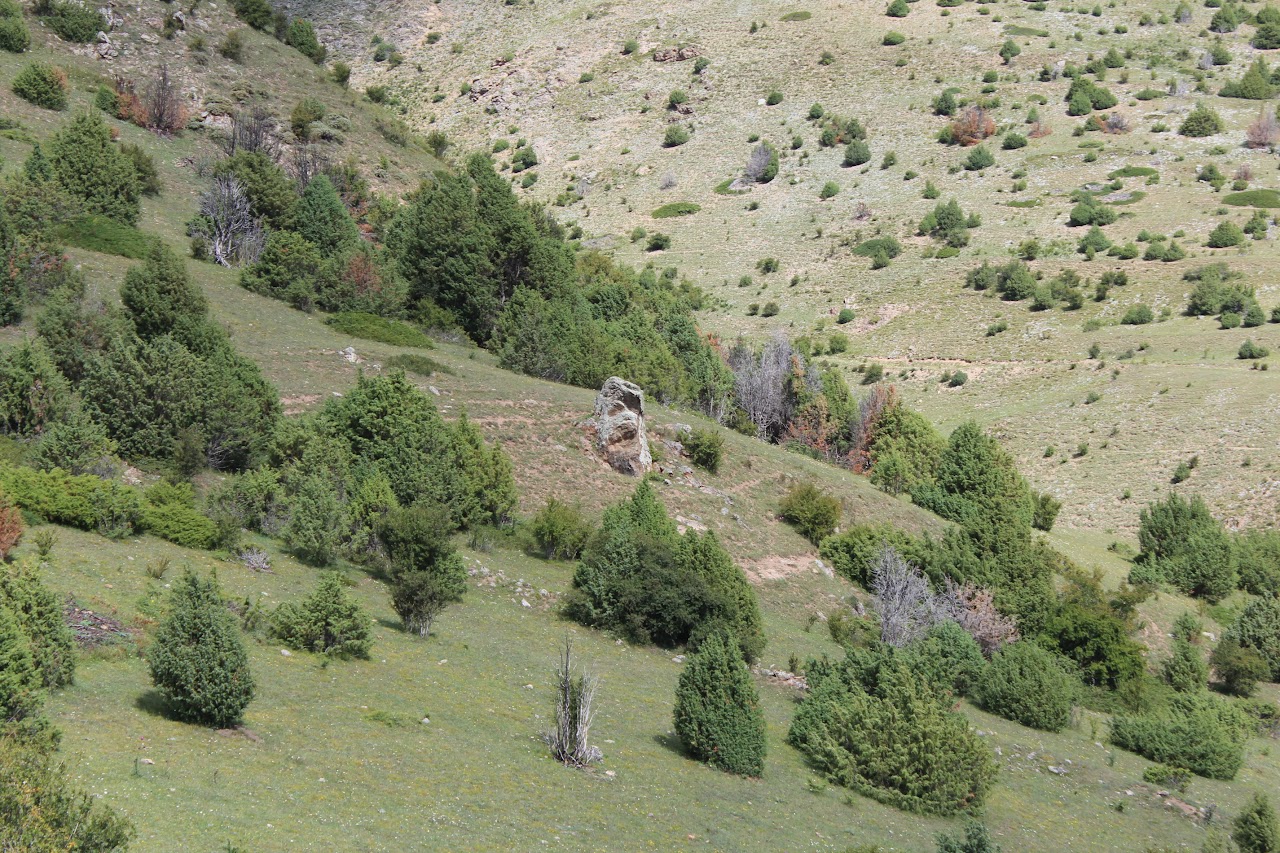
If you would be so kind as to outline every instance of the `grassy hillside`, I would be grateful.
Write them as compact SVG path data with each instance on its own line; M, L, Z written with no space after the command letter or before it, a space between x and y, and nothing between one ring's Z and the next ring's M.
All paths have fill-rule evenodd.
M1060 102L1067 82L1033 83L1040 62L1132 45L1131 84L1107 83L1117 94L1146 86L1149 55L1161 80L1176 70L1161 64L1209 18L1197 7L1193 24L1138 29L1139 5L1110 7L1099 16L1000 3L943 10L923 2L881 27L879 5L811 3L809 19L781 21L792 6L634 5L409 3L392 7L289 3L314 19L333 52L357 67L350 92L268 36L246 31L246 58L233 64L213 48L234 23L226 9L199 6L175 41L157 39L161 2L125 9L120 58L105 64L37 29L30 55L0 54L0 81L32 59L54 59L71 71L76 111L116 72L140 76L167 57L198 107L247 82L283 115L308 94L351 121L334 158L352 157L379 188L402 192L439 163L420 146L392 143L376 127L393 115L358 96L366 83L388 82L417 130L446 129L456 152L499 139L529 138L542 164L529 195L552 202L570 183L589 192L556 212L628 262L676 263L719 299L701 319L723 336L762 337L776 328L827 340L839 306L853 307L849 353L828 357L851 371L866 360L884 364L909 401L945 428L974 417L994 430L1035 483L1064 499L1064 520L1047 541L1117 587L1130 566L1109 546L1131 533L1140 504L1164 491L1174 464L1198 452L1202 460L1188 483L1234 523L1273 523L1277 388L1233 355L1244 336L1278 347L1277 327L1217 332L1213 320L1176 317L1187 287L1180 274L1216 253L1248 273L1268 309L1280 293L1262 273L1274 259L1270 239L1231 254L1195 248L1181 264L1078 259L1066 193L1127 163L1156 163L1161 183L1125 182L1148 194L1107 232L1127 240L1141 228L1207 234L1218 200L1191 169L1212 144L1234 145L1256 106L1219 104L1233 132L1207 141L1150 134L1156 119L1174 126L1193 98L1156 100L1170 115L1129 106L1139 130L1107 140L1096 162L1084 164ZM470 574L466 601L447 610L429 641L406 635L379 578L351 564L341 568L374 623L372 659L335 663L261 639L249 643L259 691L240 729L215 731L166 718L142 655L181 568L215 571L229 598L270 607L311 591L318 575L264 536L251 539L270 556L270 573L143 535L116 541L59 527L48 583L83 607L118 620L127 636L83 655L75 683L49 700L72 778L135 822L139 850L314 849L842 850L864 844L923 851L959 821L911 816L827 784L784 739L801 694L758 673L770 747L764 777L749 781L713 771L685 757L672 731L671 706L680 666L673 651L633 646L562 619L556 605L570 587L573 566L527 557L513 537L459 542ZM1037 732L960 703L997 755L1001 775L981 817L1006 851L1200 849L1206 812L1221 826L1258 790L1280 790L1280 763L1268 738L1249 741L1245 768L1232 783L1197 778L1177 797L1141 781L1150 762L1107 745L1107 715L1082 709L1062 734ZM678 525L714 530L758 590L769 640L760 669L790 668L792 659L841 654L825 623L861 591L823 571L814 548L775 516L787 485L812 480L841 499L844 523L885 522L914 533L940 532L943 521L845 471L726 430L720 473L666 474L656 491ZM428 353L443 369L414 379L449 419L464 411L512 457L524 517L553 497L579 503L592 518L635 487L596 459L582 430L594 392L509 374L485 351L446 339ZM409 349L368 342L240 287L234 271L185 261L238 350L259 364L290 415L310 410ZM933 143L928 101L946 84L975 92L1009 26L1041 27L997 85L1000 123L1020 121L1035 92L1055 133L1019 151L999 152L985 175L946 172L965 152ZM983 257L997 258L1031 234L1072 245L1033 264L1046 271L1127 268L1133 283L1078 311L1036 312L962 289L964 273ZM557 646L567 637L603 683L596 737L606 760L588 773L561 768L543 746ZM139 226L185 255L208 133L163 138L115 120L121 136L155 155L165 191L144 203ZM929 241L907 237L934 202L919 198L926 178L983 216L972 245L952 260L922 258ZM841 169L839 149L819 151L805 114L814 100L869 127L873 157L868 171ZM0 114L19 123L0 135L0 155L10 170L67 118L32 107L0 87ZM779 178L743 196L714 190L742 170L754 131L784 150ZM1167 647L1170 622L1194 601L1165 593L1142 604L1139 625L1153 665ZM131 260L72 247L93 296L113 302ZM695 133L685 146L660 148L668 90L689 89ZM880 230L898 236L907 251L875 272L847 246ZM1176 315L1154 326L1082 328L1139 300ZM691 63L652 63L647 50L695 42L712 65L691 85ZM653 438L673 424L709 425L696 414L649 405ZM636 226L673 235L672 250L650 256L628 238ZM372 34L395 43L406 61L394 71L370 59ZM702 206L689 217L653 219L651 211L675 200ZM747 304L775 299L782 309L773 319L744 317ZM32 334L32 320L0 331L4 347ZM1218 161L1251 160L1262 176L1265 155L1232 150ZM1236 62L1217 76L1238 76L1247 52L1231 38ZM936 381L958 366L970 375L961 388ZM1213 633L1234 600L1224 609L1199 607ZM908 35L903 47L878 46L890 27ZM1028 168L1027 190L1008 193L1018 168ZM774 108L756 104L776 87L785 98ZM823 203L817 190L830 179L842 188ZM1039 206L1010 209L1002 200L1035 198ZM757 272L761 257L778 258L778 272ZM656 439L658 462L682 464ZM870 220L853 222L858 201L872 207ZM786 151L797 132L809 157ZM636 56L619 53L628 38L640 41ZM1127 21L1130 34L1094 32ZM458 95L464 81L490 96ZM999 317L1009 331L984 336ZM878 168L891 148L898 165Z
M389 85L412 125L446 132L459 150L527 140L537 154L539 180L526 190L625 259L678 265L722 301L704 320L722 336L762 338L779 326L824 342L841 307L854 309L848 353L831 358L851 371L870 361L882 364L910 402L948 428L972 416L999 434L1037 483L1065 501L1061 524L1132 530L1137 503L1165 490L1176 463L1199 453L1203 466L1183 488L1198 491L1231 524L1266 526L1276 521L1273 419L1266 416L1280 400L1276 379L1235 358L1243 339L1280 346L1276 325L1222 332L1214 320L1180 317L1190 287L1182 273L1217 259L1242 272L1267 312L1280 300L1269 270L1277 260L1274 240L1248 241L1242 249L1206 250L1204 237L1223 218L1243 225L1252 210L1223 204L1233 177L1251 172L1249 188L1272 188L1274 165L1267 151L1242 148L1246 126L1273 103L1216 96L1265 52L1251 48L1252 25L1217 37L1204 31L1216 10L1192 4L1187 21L1172 23L1173 9L1140 2L1089 4L966 3L951 9L915 2L906 18L888 18L879 1L723 4L428 3L340 15L332 2L308 0L288 6L317 20L336 52L355 67L354 85ZM1094 283L1108 269L1127 271L1130 284L1076 310L1036 311L962 288L965 273L983 259L1002 260L1030 237L1042 244L1033 268L1051 278L1065 268ZM1119 245L1145 231L1176 236L1189 257L1176 263L1104 258L1088 262L1075 249L1086 229L1066 226L1072 190L1109 183L1113 171L1134 166L1153 170L1106 192L1121 219L1104 230ZM933 115L932 100L947 87L961 100L985 98L998 130L1027 134L1031 107L1050 134L1012 151L989 139L996 165L976 173L958 168L968 150L934 141L948 120ZM1100 84L1116 96L1131 133L1072 135L1085 118L1067 116L1067 79L1040 82L1040 69L1099 58L1113 47L1127 59ZM913 234L934 203L921 197L927 180L983 220L958 258L924 258L932 242ZM808 112L816 102L829 113L858 118L869 132L870 163L842 169L842 146L822 149ZM741 196L716 192L723 182L740 175L757 136L782 154L778 178ZM897 237L905 253L877 271L850 248L879 233ZM1200 139L1175 133L1184 117L1200 101L1222 114L1224 132ZM689 45L710 63L698 74L692 61L654 62L653 50ZM671 235L671 249L651 255L630 236L637 227ZM1148 326L1117 325L1129 306L1150 305L1160 321ZM1196 63L1219 39L1232 61L1201 72ZM373 60L375 35L405 55L400 67ZM671 122L693 128L689 143L664 149L663 134ZM655 220L653 211L675 201L700 206L693 215ZM1212 163L1229 182L1219 194L1196 177ZM970 379L961 389L940 386L942 373L960 368ZM781 309L775 317L748 317L747 308L774 300ZM686 114L666 109L672 90L687 92ZM997 52L1007 38L1022 50L1006 67ZM778 260L778 272L762 275L755 266L764 257ZM890 29L907 37L899 47L880 44ZM841 192L823 201L818 191L830 180ZM988 337L985 330L1002 321L1008 330ZM1085 409L1090 392L1103 398ZM1071 457L1086 442L1089 455Z

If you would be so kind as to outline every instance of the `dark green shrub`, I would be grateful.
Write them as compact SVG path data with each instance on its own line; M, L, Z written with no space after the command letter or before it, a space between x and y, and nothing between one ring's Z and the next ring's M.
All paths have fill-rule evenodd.
M774 106L782 103L784 96L780 91L772 90L766 97L766 104L769 106Z
M903 34L895 31L891 31L886 33L882 40L882 45L887 46L896 46L905 42L906 38Z
M1223 122L1216 112L1202 103L1198 103L1194 109L1188 114L1178 129L1179 134L1190 137L1204 137L1223 132Z
M195 508L191 486L160 483L147 490L142 512L143 523L148 532L186 548L205 550L212 548L217 540L217 528L214 522Z
M1235 695L1245 697L1252 695L1259 681L1266 680L1270 675L1268 662L1253 648L1242 646L1236 639L1224 638L1214 649L1210 656L1209 662L1216 676L1217 681L1225 692Z
M688 142L690 134L687 128L682 125L676 124L668 126L665 132L662 145L667 148L671 148L680 146Z
M140 188L136 169L131 158L113 144L110 129L98 114L85 112L76 116L55 135L49 147L49 160L58 183L69 193L83 202L86 213L100 214L130 226L136 222L140 207Z
M725 629L712 632L699 643L696 651L687 657L677 684L674 712L674 730L690 755L720 770L744 776L762 775L766 748L765 721L754 682L743 658L738 642Z
M754 660L765 646L763 624L754 590L712 533L701 535L691 531L679 536L648 482L642 482L631 498L606 510L600 527L590 539L574 575L574 588L566 602L566 614L584 624L613 630L633 641L672 647L695 641L716 627L726 627L734 634L747 660Z
M50 4L45 19L49 27L64 40L82 44L87 44L94 41L98 32L109 29L106 21L92 6L71 2L57 2Z
M538 554L549 560L568 560L577 559L594 531L589 520L583 515L579 506L564 503L555 498L549 498L546 504L530 521L530 532Z
M323 45L319 43L314 30L310 22L304 19L294 19L289 24L285 33L284 42L312 60L318 64L323 62L327 52Z
M1248 338L1239 348L1237 357L1240 359L1259 359L1268 357L1270 352L1267 347L1260 345Z
M291 648L326 655L336 658L368 658L371 643L369 618L357 602L347 592L342 576L336 572L328 572L323 575L315 591L300 604L285 603L276 608L271 617L271 633Z
M342 312L326 319L326 323L339 332L354 337L402 347L414 347L424 349L434 349L433 341L418 328L409 324L361 312Z
M225 605L215 578L205 580L188 569L174 586L168 615L160 627L146 655L153 683L166 697L170 710L178 719L220 728L230 727L239 722L245 709L253 698L255 685L235 618Z
M61 68L41 63L29 63L13 78L12 90L15 94L34 105L52 110L63 110L67 108L69 87L66 74Z
M1229 221L1222 221L1210 233L1206 243L1209 248L1228 248L1237 246L1245 242L1245 235L1239 226Z
M787 740L806 755L815 768L832 781L865 796L908 811L930 814L951 814L980 806L995 780L997 769L989 749L970 727L965 716L950 710L950 700L943 700L926 681L899 661L880 667L873 689L868 689L847 672L835 672L818 679L810 672L811 689L794 717Z
M841 325L846 324L856 318L855 312L851 309L847 308L842 308L837 317L837 323Z
M1266 796L1256 792L1247 807L1233 820L1231 836L1242 853L1274 853L1280 849L1280 824L1273 809Z
M801 535L816 545L833 533L841 518L841 506L838 499L821 491L813 483L802 483L792 486L779 504L779 514L781 518L794 526Z
M41 676L35 665L29 642L18 621L6 605L0 602L0 719L9 724L20 722L38 714L44 698Z
M870 160L871 156L869 148L865 141L860 139L855 139L848 143L844 151L842 166L847 167L853 167L860 166L866 163Z
M74 476L62 470L38 471L22 467L0 466L0 487L8 498L25 511L48 522L60 524L117 538L129 535L142 526L142 506L137 491L115 482L107 481L90 474Z
M907 0L892 0L886 10L885 14L890 17L897 18L903 18L907 16L910 10Z
M1021 134L1013 132L1009 132L1004 135L1002 142L1002 148L1005 150L1014 150L1023 148L1027 146L1028 142L1027 138Z
M979 678L974 693L976 701L986 710L1030 727L1050 731L1060 731L1069 724L1071 709L1077 690L1075 680L1054 655L1032 642L1017 642L1007 646L992 657L990 664Z
M995 158L987 147L983 145L979 145L971 149L963 164L966 171L980 171L995 164Z
M223 39L218 48L218 52L225 58L238 63L242 59L244 51L244 39L242 31L238 30L230 30Z
M380 533L392 565L391 593L393 606L402 619L406 631L427 638L436 619L449 604L461 601L466 588L466 568L449 540L453 527L448 511L442 507L420 503L409 508L394 510L385 517Z
M723 449L723 437L720 431L712 429L694 429L682 436L682 443L693 464L704 469L713 474L717 472L721 460Z
M1144 304L1139 304L1130 307L1126 312L1121 319L1121 324L1126 325L1144 325L1154 322L1154 314L1150 308Z
M948 691L960 695L968 695L981 680L988 665L976 640L958 622L946 621L932 627L926 635L902 648L898 653L914 673L921 675L940 691Z
M1244 713L1227 701L1206 692L1174 695L1167 709L1145 714L1116 714L1112 721L1110 740L1113 744L1158 762L1187 768L1198 775L1216 779L1232 779L1243 765L1245 744L1250 736L1252 725Z
M1217 520L1212 517L1202 499L1196 496L1189 501L1171 493L1166 500L1153 503L1140 513L1139 539L1141 550L1136 562L1148 566L1156 576L1163 577L1185 593L1216 600L1229 594L1235 588L1237 579L1230 541Z
M1051 530L1058 514L1062 506L1061 502L1048 493L1037 493L1033 495L1034 505L1032 525L1035 529L1047 532Z
M1224 635L1224 641L1230 640L1257 652L1270 667L1270 681L1280 682L1280 598L1262 597L1251 600Z
M16 53L24 52L30 46L30 35L20 11L15 16L0 15L0 50Z
M823 538L820 547L821 558L830 563L836 572L851 581L869 589L871 585L872 570L876 560L885 546L890 547L901 556L913 563L920 563L923 550L918 541L906 533L888 524L871 525L856 524L838 534Z
M7 608L26 640L41 688L55 689L71 684L74 679L76 652L73 636L64 619L61 599L43 581L34 561L24 560L0 567L0 609ZM0 707L6 703L0 695ZM0 719L6 719L1 712Z
M1001 848L992 841L986 826L979 821L972 819L965 820L963 835L952 836L945 834L939 834L936 839L938 845L936 853L1000 853Z
M274 13L268 0L233 0L233 5L236 15L254 28L265 31L273 25Z
M1205 688L1208 680L1208 665L1199 650L1183 637L1174 637L1172 655L1163 665L1162 673L1166 681L1174 690L1186 693L1199 691Z

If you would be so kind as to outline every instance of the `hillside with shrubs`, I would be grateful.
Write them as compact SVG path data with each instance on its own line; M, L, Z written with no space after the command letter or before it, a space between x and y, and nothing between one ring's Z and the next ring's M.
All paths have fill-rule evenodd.
M1270 347L1277 345L1269 168L1279 84L1266 55L1280 44L1280 12L1259 3L1160 8L947 0L773 8L754 21L696 2L683 9L440 3L358 8L328 0L91 8L72 0L0 0L0 850L528 849L817 849L839 851L1280 851L1280 551Z

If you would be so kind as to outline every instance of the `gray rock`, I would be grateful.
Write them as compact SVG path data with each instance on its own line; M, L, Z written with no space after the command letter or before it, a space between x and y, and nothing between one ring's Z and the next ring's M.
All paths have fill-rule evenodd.
M646 433L643 408L643 391L636 385L618 377L611 377L604 384L595 401L595 420L597 448L612 468L618 472L634 476L641 476L652 468L652 459Z

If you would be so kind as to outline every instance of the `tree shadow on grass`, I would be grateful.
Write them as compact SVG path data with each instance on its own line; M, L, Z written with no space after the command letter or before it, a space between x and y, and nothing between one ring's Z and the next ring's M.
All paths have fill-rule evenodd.
M687 758L688 756L679 738L673 733L663 733L653 735L653 741L679 757Z
M167 719L173 719L170 707L164 694L155 689L149 689L136 698L135 705L138 709L150 715Z

